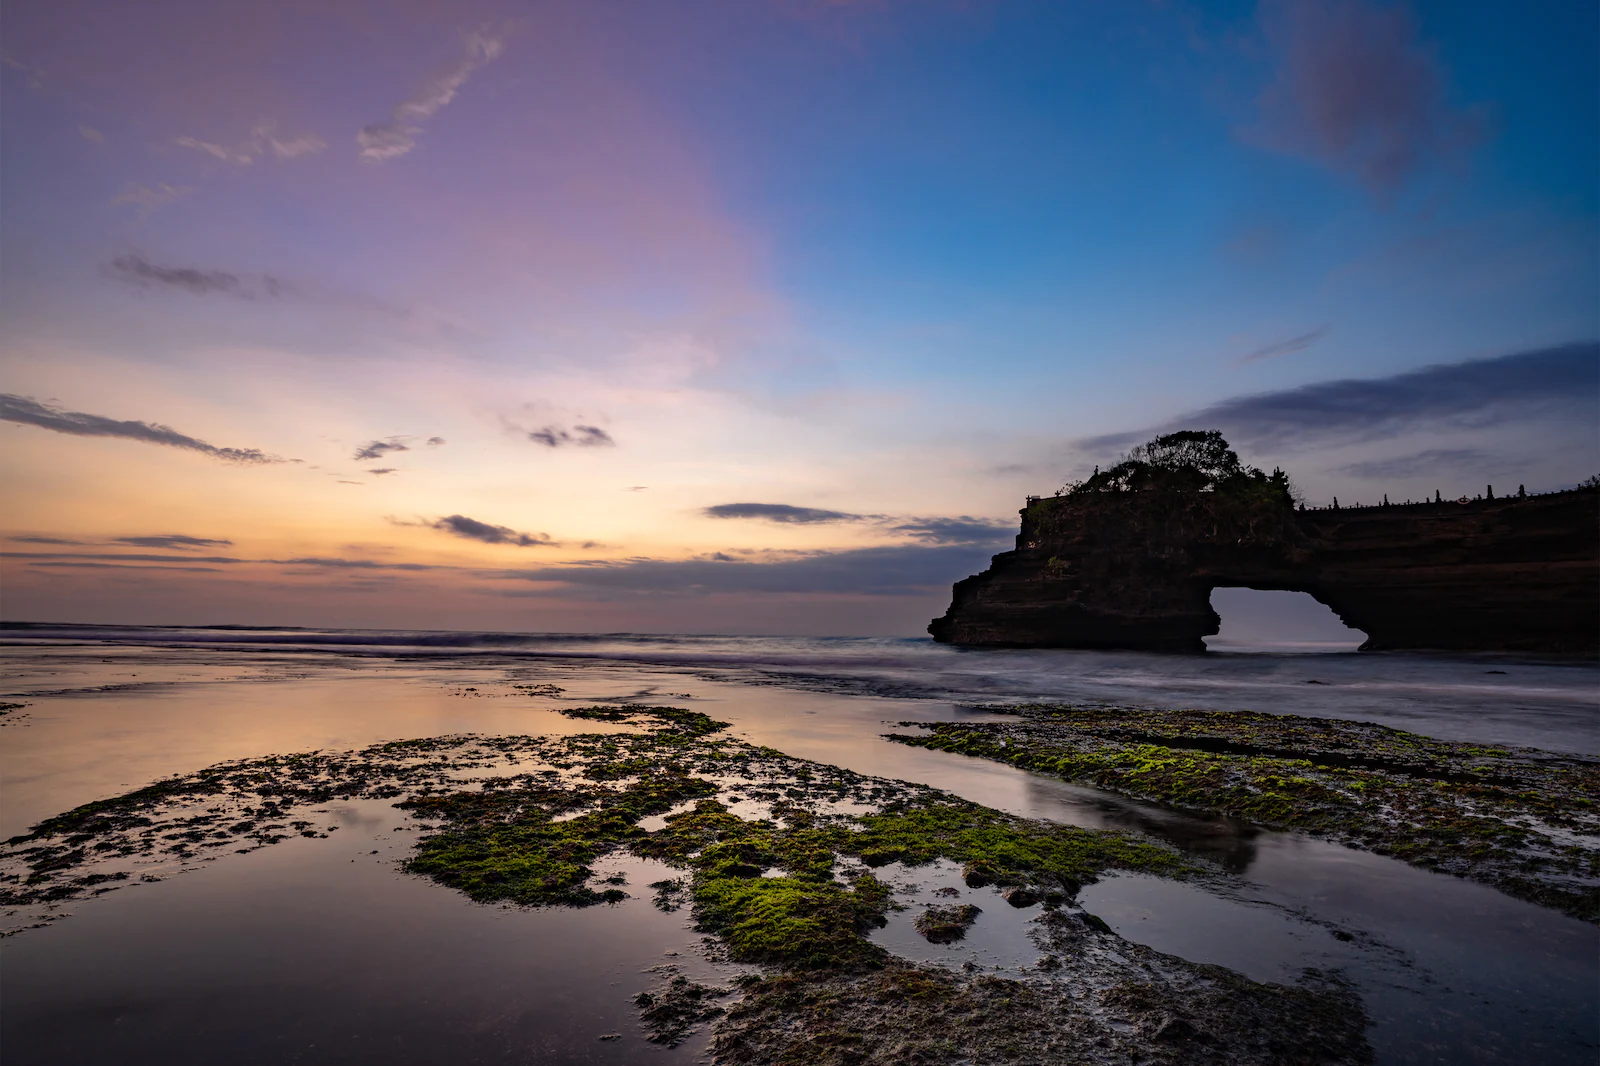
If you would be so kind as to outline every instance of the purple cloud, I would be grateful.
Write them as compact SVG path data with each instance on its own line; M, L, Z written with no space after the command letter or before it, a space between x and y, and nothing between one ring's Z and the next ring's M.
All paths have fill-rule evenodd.
M1429 157L1445 155L1472 142L1480 132L1477 118L1447 105L1443 72L1431 46L1420 39L1414 19L1405 8L1379 6L1359 0L1270 0L1261 7L1262 29L1278 63L1274 79L1261 96L1261 125L1246 136L1271 149L1315 160L1337 171L1354 175L1371 189L1382 192L1397 187Z

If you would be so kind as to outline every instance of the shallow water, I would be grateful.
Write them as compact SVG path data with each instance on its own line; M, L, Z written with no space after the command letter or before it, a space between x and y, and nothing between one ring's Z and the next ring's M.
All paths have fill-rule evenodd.
M482 906L420 879L396 873L393 862L409 845L408 834L390 833L399 814L381 801L338 805L331 815L342 831L326 840L296 838L249 854L233 855L157 884L140 884L75 907L73 917L5 943L4 1059L9 1063L529 1062L619 1063L692 1060L705 1045L708 1032L669 1053L641 1037L630 997L661 982L647 967L674 963L694 978L719 977L698 953L699 939L679 916L654 909L646 885L673 872L649 860L622 857L601 867L625 873L634 897L614 906L544 911Z
M1346 645L1324 645L1322 651L1236 645L1203 655L1034 649L975 649L936 644L926 638L739 637L611 634L510 634L506 633L60 626L0 623L0 645L84 643L98 648L117 643L278 652L284 665L366 656L430 661L527 663L544 665L627 662L710 678L848 694L971 702L1062 700L1132 706L1239 709L1368 720L1448 739L1535 746L1555 751L1600 755L1600 665L1591 659L1541 660L1509 656L1351 652Z
M988 717L965 706L972 692L928 698L934 673L890 657L851 644L831 675L782 664L830 642L735 640L742 664L601 658L592 643L581 656L369 646L202 644L39 643L5 650L2 692L22 695L31 705L0 719L0 827L6 834L80 803L226 759L458 732L571 734L606 727L553 713L568 701L676 701L730 722L735 736L862 772L929 783L1002 810L1078 824L1139 829L1172 841L1238 875L1229 888L1115 876L1085 889L1079 901L1126 937L1196 961L1221 963L1259 979L1290 980L1303 966L1342 967L1360 989L1376 1024L1369 1034L1382 1062L1592 1062L1597 1048L1600 937L1593 928L1470 883L1315 840L1180 814L988 762L884 742L896 722ZM165 1061L203 1061L221 1049L245 1061L362 1061L369 1048L389 1061L437 1061L446 1045L460 1061L626 1061L645 1052L629 1001L668 949L698 961L685 914L657 913L633 876L634 898L615 908L521 913L479 906L392 867L407 842L353 843L386 827L358 819L328 841L290 841L251 855L229 856L189 874L72 905L74 917L3 942L7 1003L0 1024L7 1061L88 1061L114 1046ZM1142 691L1199 691L1207 678L1220 706L1249 694L1282 702L1269 708L1392 721L1433 735L1593 751L1594 669L1570 664L1339 656L1118 657L1056 653L1055 698L1087 684L1126 697ZM904 953L1022 965L1033 949L1017 938L1028 917L997 901L958 949L930 949L898 915L880 935ZM991 686L1024 687L1045 670L1033 653L997 653ZM560 698L507 691L504 681L561 685ZM665 1060L690 1061L696 1049L649 1049ZM1289 687L1313 694L1318 707L1290 706ZM977 676L981 653L954 653L963 670ZM905 871L930 891L941 871ZM1493 716L1476 713L1497 692L1508 699ZM1287 679L1307 673L1339 683L1318 687ZM917 674L921 699L891 674ZM650 643L679 655L690 641ZM1368 661L1377 680L1355 677Z

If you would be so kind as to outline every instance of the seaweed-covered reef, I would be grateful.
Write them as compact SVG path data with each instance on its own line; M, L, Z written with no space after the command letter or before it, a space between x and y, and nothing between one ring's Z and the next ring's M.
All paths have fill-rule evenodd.
M1355 508L1296 509L1293 486L1280 469L1269 474L1243 464L1218 432L1187 431L1158 437L1118 464L1050 497L1028 499L1014 550L994 556L989 570L956 583L948 612L927 627L937 641L961 644L1204 651L1204 637L1218 633L1221 621L1209 603L1217 586L1308 592L1369 638L1363 649L1515 650L1593 654L1600 643L1600 489L1594 486L1549 494Z
M1226 815L1267 827L1302 831L1492 885L1502 891L1588 921L1600 921L1600 762L1538 751L1441 741L1371 723L1258 713L1187 710L1159 711L1038 705L987 709L1015 715L1015 722L968 724L936 723L919 734L892 734L889 739L911 745L972 755L1201 813Z
M330 832L307 816L334 800L391 800L424 830L404 867L482 902L526 906L600 907L628 896L618 879L595 872L602 858L624 852L665 862L683 873L651 886L663 911L686 907L715 956L763 968L740 982L737 1003L676 973L635 1000L648 1038L670 1045L714 1017L717 1061L738 1063L1065 1062L1363 1063L1370 1060L1360 1000L1334 976L1310 972L1295 986L1260 983L1124 941L1074 902L1078 890L1111 870L1135 870L1170 877L1213 876L1167 845L1129 834L1016 818L927 787L863 776L726 738L722 722L679 708L615 706L571 709L570 716L633 726L631 732L554 737L452 736L227 763L88 804L46 820L0 847L0 906L45 912L68 900L113 890L135 879L156 880L173 864ZM969 888L1004 889L1009 906L1038 909L1032 936L1042 953L1036 968L1007 976L918 965L887 953L870 935L900 903L879 870L937 862L958 865ZM931 909L918 925L931 941L970 927L982 911L968 905Z

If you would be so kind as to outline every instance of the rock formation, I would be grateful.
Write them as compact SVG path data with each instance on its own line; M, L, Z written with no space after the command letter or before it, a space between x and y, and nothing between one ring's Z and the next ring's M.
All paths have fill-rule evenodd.
M1600 490L1590 488L1526 497L1340 509L1295 510L1290 503L1240 505L1220 491L1100 488L1091 484L1059 497L1029 498L1015 550L995 556L989 570L956 583L950 610L927 627L937 641L958 644L1203 651L1203 638L1220 630L1209 596L1217 586L1305 592L1332 608L1347 625L1369 634L1362 650L1437 649L1592 653L1600 648Z

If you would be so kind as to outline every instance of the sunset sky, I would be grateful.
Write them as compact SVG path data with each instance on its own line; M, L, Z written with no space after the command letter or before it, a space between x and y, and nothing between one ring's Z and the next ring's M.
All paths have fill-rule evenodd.
M125 2L10 0L0 78L0 481L4 618L37 621L912 635L946 606L949 586L1010 545L1025 494L1047 494L1162 429L1220 428L1250 462L1286 468L1311 503L1561 488L1600 471L1600 27L1593 2L1462 3L923 0L380 0Z

